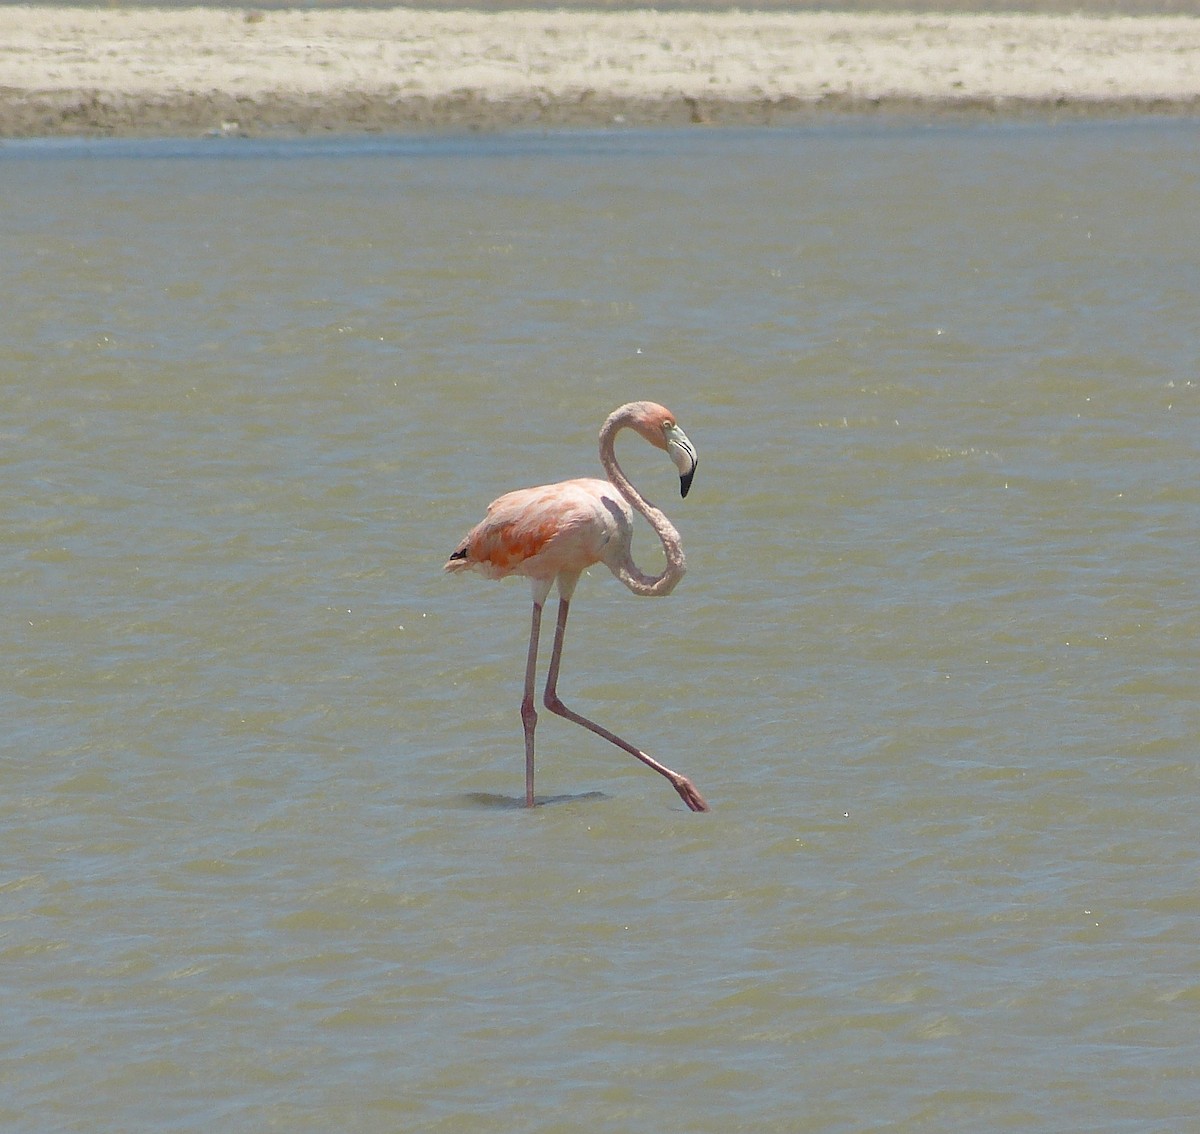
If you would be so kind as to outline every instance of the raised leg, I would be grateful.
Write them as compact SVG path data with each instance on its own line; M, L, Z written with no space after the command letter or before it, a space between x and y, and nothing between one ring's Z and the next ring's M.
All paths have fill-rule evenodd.
M555 637L544 697L545 707L552 712L584 727L622 749L668 779L690 810L697 812L708 811L709 807L688 778L666 767L604 727L566 707L557 695L557 686L566 624L569 611L569 599L559 599ZM536 611L534 619L540 618L540 611ZM532 738L531 728L526 737ZM529 688L527 676L527 696ZM533 655L531 646L531 665ZM530 752L532 742L529 738Z
M526 772L526 806L532 808L534 804L534 735L537 717L534 701L534 691L536 676L536 664L543 603L534 599L531 630L526 667L523 698L520 711L524 731Z

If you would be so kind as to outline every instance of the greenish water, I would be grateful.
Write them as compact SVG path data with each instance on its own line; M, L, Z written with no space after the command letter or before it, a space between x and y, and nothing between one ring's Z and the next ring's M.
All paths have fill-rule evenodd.
M921 127L851 122L799 131L582 134L401 141L5 144L0 149L2 608L0 803L0 1119L10 1131L959 1131L1180 1131L1197 1112L1197 818L1200 460L1196 123ZM576 592L561 687L565 699L691 776L715 810L692 816L663 781L592 735L547 715L539 727L539 791L554 802L525 812L518 704L528 620L527 586L442 576L443 559L501 490L598 472L595 433L610 408L642 396L670 405L700 452L699 474L685 502L665 457L624 438L619 457L682 532L690 573L668 600L637 600L600 568ZM647 530L634 545L648 569L660 562Z

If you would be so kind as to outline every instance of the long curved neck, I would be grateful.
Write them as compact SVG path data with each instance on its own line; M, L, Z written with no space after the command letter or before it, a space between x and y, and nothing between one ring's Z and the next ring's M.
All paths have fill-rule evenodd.
M631 424L628 415L619 410L609 416L601 429L599 443L600 460L610 481L633 508L649 522L660 539L666 558L666 567L659 576L647 576L633 561L629 544L623 546L620 557L609 565L615 575L634 593L643 596L663 596L671 593L685 573L686 565L680 536L665 514L642 496L621 469L615 457L615 439L618 432Z

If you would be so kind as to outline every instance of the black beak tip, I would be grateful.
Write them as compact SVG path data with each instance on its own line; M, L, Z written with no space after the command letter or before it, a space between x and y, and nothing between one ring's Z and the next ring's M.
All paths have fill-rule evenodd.
M689 492L695 471L695 467L687 473L680 476L681 497L686 498Z

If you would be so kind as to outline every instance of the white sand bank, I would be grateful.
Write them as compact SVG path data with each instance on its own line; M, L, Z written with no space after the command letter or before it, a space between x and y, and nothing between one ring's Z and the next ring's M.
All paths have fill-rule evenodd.
M242 129L398 129L438 125L493 128L526 123L625 120L755 120L820 108L1038 109L1200 110L1200 18L702 12L421 11L410 9L252 12L216 9L17 8L0 6L0 135L88 132L146 133L211 126L216 120L237 121Z

